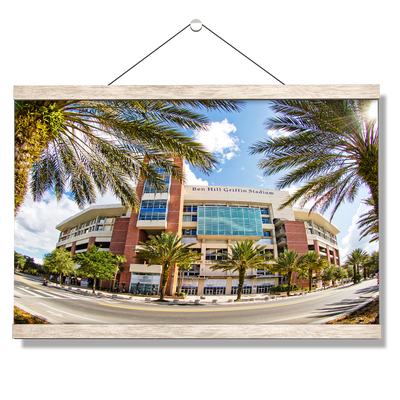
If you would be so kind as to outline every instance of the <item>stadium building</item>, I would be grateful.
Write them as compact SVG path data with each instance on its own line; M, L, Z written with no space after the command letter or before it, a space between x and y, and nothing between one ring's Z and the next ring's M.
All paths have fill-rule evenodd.
M92 206L60 223L56 228L61 231L57 247L63 246L73 254L87 250L88 246L94 244L115 254L124 254L128 260L118 278L118 290L144 294L158 294L162 266L146 264L144 260L135 257L135 250L140 242L145 242L149 236L172 231L182 236L182 243L193 243L192 248L201 254L201 261L190 270L185 272L182 291L188 294L207 295L236 294L238 285L238 275L230 272L214 271L210 268L229 251L229 246L237 241L248 239L265 246L267 251L276 257L286 249L295 249L300 255L312 250L318 252L332 264L340 266L340 257L336 237L340 231L319 213L301 209L287 207L280 210L280 206L289 193L285 191L243 187L183 185L165 174L165 191L158 192L147 182L142 182L137 185L137 192L141 203L139 213L126 210L120 205L110 205ZM287 283L280 274L271 274L263 270L248 270L242 294L267 293L270 286ZM171 270L167 286L166 294L173 295L176 290L178 273L176 268ZM101 282L102 287L108 288L111 282ZM293 283L300 283L302 279L295 276ZM321 285L314 278L315 285Z

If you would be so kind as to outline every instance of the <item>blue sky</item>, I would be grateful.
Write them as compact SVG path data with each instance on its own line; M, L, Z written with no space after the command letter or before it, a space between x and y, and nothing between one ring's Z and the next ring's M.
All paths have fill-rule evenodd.
M205 175L191 167L187 169L187 184L199 184L237 186L271 189L276 189L275 183L278 179L278 175L264 177L262 171L256 166L261 156L251 156L247 153L250 145L259 140L264 140L269 137L263 122L273 114L266 100L252 100L246 102L246 108L239 113L210 112L206 114L212 122L209 129L201 132L187 131L188 135L192 136L215 154L219 163L211 175ZM54 249L57 241L59 232L55 229L56 225L73 214L80 212L78 208L70 198L66 196L58 203L52 193L47 193L43 201L39 203L35 203L28 197L15 222L15 251L34 257L39 263L45 254ZM360 201L368 196L368 191L364 186L360 191L357 200L352 204L343 204L336 213L332 221L341 231L338 237L338 243L341 250L341 261L344 262L345 258L350 251L358 247L362 248L370 252L378 249L377 244L368 244L368 237L359 242L359 234L356 224L359 215L368 210ZM97 204L111 204L119 202L109 194L98 198ZM328 211L325 216L329 219L330 214ZM286 188L291 191L296 188Z

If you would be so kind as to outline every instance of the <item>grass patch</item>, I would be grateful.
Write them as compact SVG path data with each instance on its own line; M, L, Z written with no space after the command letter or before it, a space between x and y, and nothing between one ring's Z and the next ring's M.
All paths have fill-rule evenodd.
M379 324L379 295L378 297L364 306L357 310L349 314L337 319L328 322L325 324Z
M44 320L34 316L30 314L15 306L14 307L14 324L50 324L50 323Z

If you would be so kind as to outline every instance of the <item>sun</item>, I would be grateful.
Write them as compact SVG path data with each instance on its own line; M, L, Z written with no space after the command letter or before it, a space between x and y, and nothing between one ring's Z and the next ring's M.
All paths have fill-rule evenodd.
M377 120L378 116L378 101L374 100L375 101L371 101L371 103L370 108L368 112L368 116L370 119Z

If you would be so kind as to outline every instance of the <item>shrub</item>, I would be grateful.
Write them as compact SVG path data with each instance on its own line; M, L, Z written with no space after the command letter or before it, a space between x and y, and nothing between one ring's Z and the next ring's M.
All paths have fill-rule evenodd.
M270 293L287 292L288 290L288 285L280 285L278 286L274 286L269 288ZM301 289L295 284L292 284L291 286L290 284L290 291L297 291Z
M49 322L43 320L30 314L15 306L14 307L14 324L49 324Z

